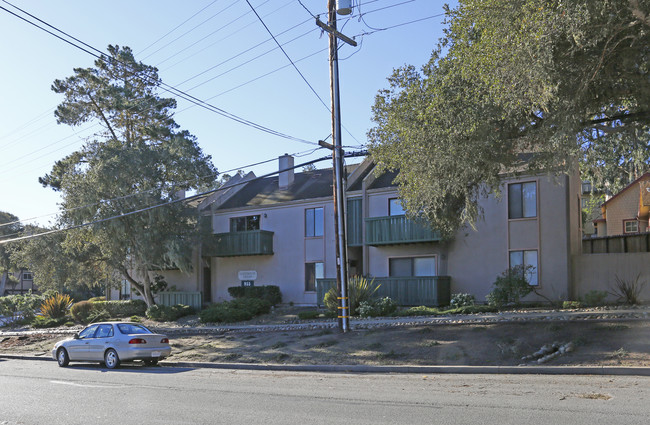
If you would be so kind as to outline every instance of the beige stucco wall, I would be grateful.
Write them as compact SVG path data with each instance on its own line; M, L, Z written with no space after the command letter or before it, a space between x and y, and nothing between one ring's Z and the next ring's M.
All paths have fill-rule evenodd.
M298 305L316 303L316 292L305 292L305 262L324 262L325 277L333 279L336 275L335 250L335 236L333 217L333 208L331 200L322 199L317 201L288 203L278 207L254 208L224 211L214 216L215 233L228 232L230 218L260 214L260 229L274 232L273 241L274 255L256 256L223 257L211 259L212 284L212 297L214 302L229 300L228 287L241 285L238 276L238 271L256 271L258 276L255 285L278 285L281 289L284 303L292 302ZM305 208L324 207L324 236L305 238Z
M570 293L571 269L570 265L571 257L578 252L580 241L580 222L579 199L576 178L567 176L553 177L539 176L541 177L505 180L504 184L516 182L537 181L537 217L524 219L508 220L507 191L505 185L500 200L493 194L479 202L485 214L476 225L476 229L466 228L459 231L449 247L448 271L452 279L452 293L465 292L474 294L478 300L484 300L497 276L509 267L509 252L515 250L538 250L539 284L537 291L552 299L567 299ZM532 294L525 299L529 301L537 300L536 295Z

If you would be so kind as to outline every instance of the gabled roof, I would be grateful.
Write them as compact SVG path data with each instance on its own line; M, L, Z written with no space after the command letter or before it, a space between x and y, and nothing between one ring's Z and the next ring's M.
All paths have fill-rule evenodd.
M602 204L602 207L605 207L625 192L635 187L638 191L638 184L640 181L650 179L650 172L644 174L631 183L616 194Z
M286 202L327 197L331 197L333 193L333 180L332 169L323 169L304 172L299 173L295 173L293 183L285 190L280 190L278 182L278 176L264 178L253 180L240 190L216 209L227 209L244 207L249 206L256 206L269 205Z

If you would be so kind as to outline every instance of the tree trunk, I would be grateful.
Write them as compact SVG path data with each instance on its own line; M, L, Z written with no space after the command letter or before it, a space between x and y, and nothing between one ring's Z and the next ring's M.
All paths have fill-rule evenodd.
M144 277L143 282L141 283L135 280L130 274L126 268L122 268L122 273L125 278L130 282L132 286L143 298L148 308L156 304L151 289L151 281L147 270L142 273Z

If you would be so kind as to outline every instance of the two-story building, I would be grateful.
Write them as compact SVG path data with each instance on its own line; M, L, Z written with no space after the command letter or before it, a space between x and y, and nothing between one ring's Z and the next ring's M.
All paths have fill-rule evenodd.
M596 229L596 237L631 234L649 232L650 230L649 220L650 216L650 173L645 173L602 204L601 208L602 216L594 221Z
M501 197L491 195L480 202L484 215L475 228L461 228L452 240L443 242L436 231L405 216L391 173L377 174L371 161L367 159L359 165L348 167L347 208L346 212L349 273L371 277L382 284L384 293L395 294L403 305L434 304L443 296L438 285L450 285L450 291L471 293L479 300L484 300L497 276L509 267L521 264L533 266L530 282L539 292L552 299L567 299L571 293L571 257L579 252L581 235L580 198L580 181L577 175L548 176L503 175L503 189ZM284 301L302 305L314 305L320 302L323 287L328 287L336 276L335 243L336 239L332 198L332 169L294 172L292 156L285 155L279 158L280 175L258 179L252 174L232 179L224 189L201 203L199 207L202 214L210 218L214 234L212 240L198 251L194 275L171 280L179 289L201 291L205 302L229 300L228 287L244 284L280 286Z

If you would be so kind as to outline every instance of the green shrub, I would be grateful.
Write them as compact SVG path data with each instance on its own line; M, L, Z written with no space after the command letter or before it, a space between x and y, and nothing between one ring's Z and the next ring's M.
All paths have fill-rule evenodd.
M238 309L245 310L249 312L254 316L265 314L270 312L271 305L269 301L264 299L254 298L238 298L229 302L232 308Z
M362 301L358 309L358 314L363 317L383 317L392 315L397 310L398 306L390 297L383 297L385 298L374 299L367 301Z
M585 293L583 298L585 306L596 306L603 305L604 301L608 294L607 291L592 290L586 293Z
M266 300L255 298L239 298L231 301L215 304L203 310L199 314L199 318L202 323L206 323L225 322L229 323L249 320L258 315L268 313L272 305Z
M282 295L279 287L275 285L266 285L264 286L242 287L243 286L231 287L228 288L228 292L230 296L236 299L243 298L255 298L267 300L272 306L282 303Z
M452 295L450 303L450 307L454 308L467 306L471 306L475 305L475 299L474 295L467 293L457 293Z
M178 304L173 306L159 305L155 305L151 307L146 310L146 317L152 320L166 322L176 321L178 319L185 316L194 314L195 310L190 306Z
M87 321L88 319L88 323L94 323L99 322L108 321L111 317L109 313L106 309L102 308L94 308L88 316Z
M579 301L563 301L562 306L563 309L575 309L580 308L582 307L582 303Z
M498 308L494 306L486 305L467 305L469 306L464 306L443 311L441 312L444 314L472 314L493 312L497 312Z
M106 297L102 296L97 296L99 297L94 297L89 299L88 301L91 302L99 302L106 301Z
M111 318L123 318L133 316L131 315L145 316L147 308L146 303L142 300L136 299L138 300L106 301L98 301L94 303L96 308L104 309Z
M615 284L611 287L612 291L611 293L616 296L626 304L635 305L639 303L640 299L639 297L647 283L647 281L640 279L641 275L639 272L635 279L623 279L616 275L615 276Z
M307 320L319 318L321 314L319 311L315 310L311 310L307 311L302 311L298 313L298 318L302 320Z
M37 328L48 328L57 327L61 325L67 321L66 316L55 318L43 316L36 316L31 323L32 327Z
M375 284L373 279L369 281L366 277L354 276L348 281L348 306L350 309L349 314L352 316L358 315L358 309L362 301L369 301L373 298L375 293L379 288L381 284ZM338 313L338 296L337 288L333 287L324 295L324 303L329 312Z
M493 284L493 290L485 297L489 305L500 308L505 306L518 304L521 298L532 292L532 288L529 284L527 277L530 272L531 274L532 267L515 266L506 270L499 276Z
M35 315L35 311L41 304L44 298L38 295L34 294L30 292L23 294L12 295L0 297L0 315L13 318L14 322L19 319L25 319L25 323L30 323Z
M89 301L81 301L71 305L70 312L73 318L77 321L84 324L89 323L88 318L91 313L94 309L94 304Z
M65 317L73 302L69 295L56 293L56 294L50 297L43 301L40 307L40 312L38 316L42 316L46 318L55 319L59 319Z
M234 308L230 305L229 301L228 302L220 303L203 310L199 314L199 318L202 323L211 323L224 322L229 323L249 320L255 316L250 311Z
M419 306L411 307L407 309L397 312L396 315L401 316L419 316L436 315L440 315L440 311L437 307Z
M129 318L131 322L141 323L142 321L142 317L135 315L134 315Z

